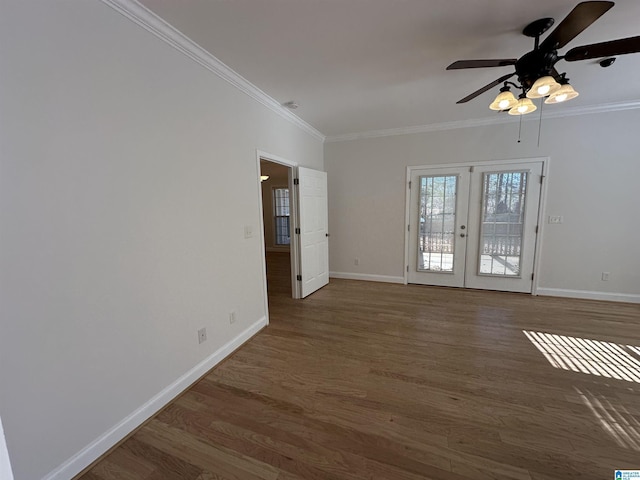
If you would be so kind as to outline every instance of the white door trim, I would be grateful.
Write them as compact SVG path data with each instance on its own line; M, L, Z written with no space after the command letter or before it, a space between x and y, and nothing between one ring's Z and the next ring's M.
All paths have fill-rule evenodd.
M267 323L269 320L267 283L266 274L266 255L264 231L264 208L262 202L262 189L260 179L260 173L261 169L260 164L261 159L280 164L289 168L289 173L288 186L290 194L290 229L293 231L299 227L297 189L294 188L293 181L297 173L298 163L273 154L256 149L256 163L257 169L255 177L258 193L260 213L260 232L262 255L261 254L262 262L263 286ZM292 298L297 299L301 299L301 289L299 283L296 279L299 273L299 244L295 241L291 241L290 246Z
M531 293L533 295L537 295L539 279L540 261L541 257L545 212L547 189L547 180L549 169L550 157L535 157L531 158L519 158L473 162L460 162L445 164L431 164L408 166L406 168L405 195L405 214L404 237L405 241L404 252L404 285L408 284L409 254L409 249L410 233L408 229L410 222L411 192L409 187L412 175L415 170L446 168L469 167L501 166L516 163L537 163L542 162L542 171L543 181L541 186L539 207L538 212L538 232L535 249L533 266L534 276Z
M536 160L543 162L542 169L542 183L540 193L540 199L538 215L538 231L534 255L534 263L533 267L534 277L531 294L534 295L538 295L540 265L540 261L542 249L542 245L544 236L544 220L546 217L546 204L547 188L550 163L550 157L542 157Z

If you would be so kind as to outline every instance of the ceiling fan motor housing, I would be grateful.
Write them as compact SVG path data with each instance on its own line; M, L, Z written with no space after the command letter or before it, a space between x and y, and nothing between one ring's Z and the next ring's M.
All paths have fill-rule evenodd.
M518 78L525 90L529 90L536 80L544 76L551 75L555 64L559 59L556 50L549 51L535 50L524 55L516 62L515 67Z

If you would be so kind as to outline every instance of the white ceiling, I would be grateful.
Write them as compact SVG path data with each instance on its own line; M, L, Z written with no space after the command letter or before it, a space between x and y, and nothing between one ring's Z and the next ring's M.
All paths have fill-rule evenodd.
M514 67L445 71L446 66L458 59L495 58L517 58L533 48L533 40L519 33L528 23L542 17L554 17L557 25L579 1L575 0L152 0L139 0L145 6L280 103L295 100L301 105L294 113L327 136L485 118L505 114L491 112L487 107L498 92L499 86L464 105L456 105L456 101L501 76L512 71ZM604 70L594 59L582 62L558 62L556 69L565 72L581 96L567 104L545 106L546 110L640 101L640 54L620 56L614 65ZM640 0L618 0L613 8L560 52L564 53L575 46L631 36L640 35Z

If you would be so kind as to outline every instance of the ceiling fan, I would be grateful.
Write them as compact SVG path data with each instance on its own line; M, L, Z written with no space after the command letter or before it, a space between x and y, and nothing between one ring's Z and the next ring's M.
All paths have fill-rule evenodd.
M517 59L459 60L448 66L446 70L493 67L515 66L515 72L503 76L458 101L458 104L465 103L496 86L504 82L501 92L490 106L492 110L507 111L513 115L522 115L534 111L536 107L530 99L546 97L545 103L558 103L579 96L569 83L565 73L560 74L554 66L560 59L570 62L640 52L640 36L626 38L572 48L564 55L558 55L558 49L562 48L614 6L613 1L586 1L578 4L541 43L540 38L554 23L554 18L543 18L530 23L521 31L524 35L535 39L534 49ZM510 91L510 85L522 90L518 100ZM516 74L520 85L507 81Z

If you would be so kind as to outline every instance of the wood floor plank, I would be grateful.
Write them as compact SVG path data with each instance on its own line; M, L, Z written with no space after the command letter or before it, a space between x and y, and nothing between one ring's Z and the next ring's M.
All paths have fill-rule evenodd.
M81 477L85 480L133 479L140 480L342 480L371 479L398 480L543 480L612 478L614 469L640 469L640 380L640 354L627 346L640 346L640 305L542 297L506 293L336 280L304 300L291 300L288 254L268 254L270 325ZM531 338L564 338L558 364L548 358ZM595 340L615 344L607 355L588 350Z
M152 473L153 469L146 471L142 468L140 468L140 464L130 463L121 464L116 458L121 452L115 452L110 457L101 462L94 468L92 473L104 480L142 480L147 478Z
M136 434L121 446L121 450L129 452L135 458L155 466L155 470L144 480L154 480L164 478L173 478L187 480L195 480L202 473L202 469L176 456L168 454L163 451L141 441Z
M95 467L92 469L93 470L86 473L82 476L83 480L104 480L95 473L96 468Z
M213 472L219 472L224 476L230 479L265 480L274 480L279 476L276 468L236 452L232 452L219 445L212 445L197 436L189 434L178 427L169 425L154 419L146 425L146 429L137 433L141 440L185 461L198 466L205 470Z

